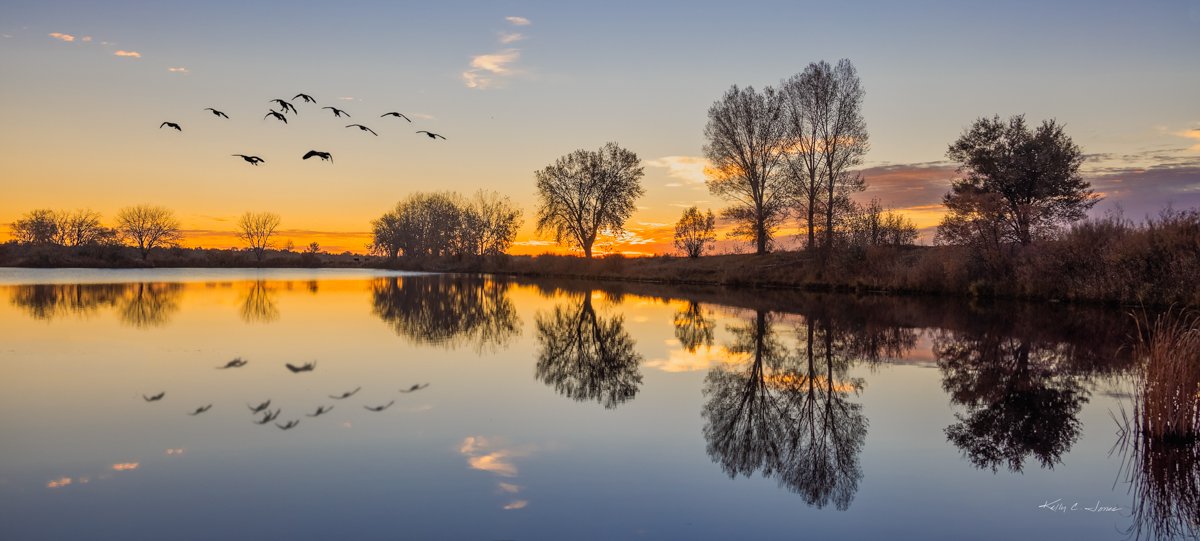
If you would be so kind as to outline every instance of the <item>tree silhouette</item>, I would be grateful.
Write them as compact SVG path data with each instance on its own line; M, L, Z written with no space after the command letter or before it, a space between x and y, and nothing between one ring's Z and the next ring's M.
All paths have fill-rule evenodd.
M843 343L835 338L830 326L810 320L795 333L804 339L793 355L781 341L764 311L758 311L750 323L730 329L735 339L728 349L732 354L747 356L744 368L714 368L706 378L704 393L708 398L703 411L708 453L731 478L761 471L764 476L776 478L780 485L802 496L808 504L820 508L833 503L838 510L848 509L863 475L858 460L866 437L867 421L859 404L848 402L848 395L861 392L862 380L845 378L851 359L843 355Z
M996 471L1002 464L1015 473L1022 471L1026 459L1033 456L1043 468L1053 468L1078 438L1081 426L1077 416L1088 394L1067 368L1070 355L1065 345L1041 345L1019 337L1006 336L993 331L959 335L944 333L934 340L934 352L943 375L943 388L949 392L953 403L966 406L967 412L954 414L958 422L946 428L947 437L978 467Z
M676 247L684 252L688 258L699 258L710 244L715 241L714 229L715 223L715 218L711 210L703 215L695 205L685 210L675 226L674 243Z
M162 326L169 322L172 315L180 309L179 303L184 287L181 283L136 283L129 284L118 304L118 311L121 321L136 327L147 327Z
M689 301L686 309L676 312L673 319L676 337L688 352L695 352L700 346L711 347L714 341L714 321L710 319L711 314L706 315L700 304L694 301Z
M408 338L415 343L453 348L472 342L478 352L503 346L520 333L521 321L508 294L508 284L501 281L469 277L437 275L382 278L374 280L371 284L373 312L392 327L397 334Z
M259 322L268 323L277 320L280 315L278 307L275 301L275 290L267 286L266 280L257 280L251 284L242 301L241 310L241 316L244 322Z
M623 231L624 224L636 208L635 200L645 193L640 184L643 169L636 154L611 142L596 151L578 150L560 158L554 163L536 172L539 206L537 228L539 232L550 231L554 233L555 240L583 250L586 257L591 258L593 245L599 233L603 231L616 235Z
M99 308L116 306L128 287L128 284L37 284L35 285L18 285L11 288L10 301L13 305L22 308L33 318L43 320L50 320L67 315L78 315L85 316L96 312Z
M535 372L537 379L551 386L559 393L577 401L598 401L608 410L636 397L643 377L638 366L643 357L635 351L635 342L624 328L622 316L599 317L592 305L592 292L587 290L576 303L558 304L550 314L539 313L536 319L539 350Z
M169 246L177 244L182 238L182 234L179 222L172 211L163 207L144 205L122 208L117 215L118 231L121 235L132 242L138 248L143 260L147 258L149 252L158 246Z
M257 261L261 262L266 249L272 245L271 238L280 224L281 219L279 215L271 212L246 212L241 217L238 224L238 237L246 242L253 251Z

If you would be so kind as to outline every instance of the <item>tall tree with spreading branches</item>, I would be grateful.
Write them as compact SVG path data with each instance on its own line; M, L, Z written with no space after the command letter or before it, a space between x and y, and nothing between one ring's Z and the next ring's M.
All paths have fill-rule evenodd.
M609 142L597 151L577 150L560 158L554 163L535 173L539 200L537 229L539 233L552 232L556 241L581 250L591 259L593 246L599 233L617 235L624 231L624 224L636 209L635 202L645 192L639 181L644 173L636 153Z
M257 261L261 262L266 249L271 246L271 239L282 220L279 215L271 212L246 212L241 217L238 224L238 237L246 242L253 251Z
M118 232L138 248L143 260L147 259L149 252L156 247L176 245L183 238L180 223L171 210L164 207L142 204L121 209L117 214Z

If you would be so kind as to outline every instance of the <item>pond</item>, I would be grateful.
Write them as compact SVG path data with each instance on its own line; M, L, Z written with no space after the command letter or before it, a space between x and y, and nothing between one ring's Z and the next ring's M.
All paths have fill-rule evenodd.
M1134 385L1128 347L1132 319L1120 310L776 291L490 278L355 270L2 270L0 278L0 471L0 539L272 539L779 539L818 538L967 539L1126 539L1147 519L1135 511L1147 494L1125 468L1119 421L1129 409Z

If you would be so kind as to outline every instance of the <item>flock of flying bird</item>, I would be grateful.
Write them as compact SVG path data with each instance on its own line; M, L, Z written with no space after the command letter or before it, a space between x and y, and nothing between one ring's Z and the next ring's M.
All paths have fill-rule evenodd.
M271 411L271 399L253 406L246 404L253 416L262 416L251 422L260 425L264 425L274 422L282 412L281 407ZM290 363L285 364L286 368L293 373L310 372L316 369L316 361L297 366ZM249 363L239 357L230 361L223 366L215 367L219 369L241 368ZM329 395L329 399L344 400L357 394L363 387L359 386L352 390L335 395ZM333 410L334 406L319 405L314 412L305 416L313 418L318 417ZM374 412L382 412L394 404L396 400L391 400L386 404L374 406L363 405L364 409ZM282 423L274 423L276 427L285 430L290 430L300 423L299 418ZM146 402L156 402L162 400L167 393L163 391L153 395L141 395ZM421 390L428 387L429 383L411 385L408 389L399 389L400 393L409 393ZM211 403L198 407L187 415L195 416L205 413L213 407Z
M281 111L270 108L263 119L273 118L287 124L288 122L287 114L300 114L294 104L284 99L276 98L267 102L277 104ZM302 159L306 160L313 157L332 163L332 156L330 152L311 150L303 155ZM232 156L239 157L254 166L266 162L260 156L240 154L232 154ZM321 108L331 110L335 118L345 117L350 118L350 114L343 110L329 105ZM316 100L310 95L299 92L292 100L300 100L304 103L316 104ZM411 118L402 113L393 111L380 115L380 118L392 117L401 118L412 124ZM170 128L182 132L181 124L175 122L165 121L160 124L159 129ZM364 125L356 123L344 126L348 128L357 128L378 137L375 131ZM211 112L215 116L228 120L230 118L225 112L209 107L202 110ZM424 130L414 132L424 134L431 139L447 139L442 135Z

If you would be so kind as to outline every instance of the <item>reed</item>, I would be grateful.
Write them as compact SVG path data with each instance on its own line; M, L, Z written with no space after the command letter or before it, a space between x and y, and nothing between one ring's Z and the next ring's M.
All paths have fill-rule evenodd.
M1152 323L1144 314L1138 321L1138 340L1135 346L1135 356L1142 374L1138 418L1141 430L1151 437L1194 443L1200 431L1200 312L1193 310L1176 311L1172 309L1156 317Z

